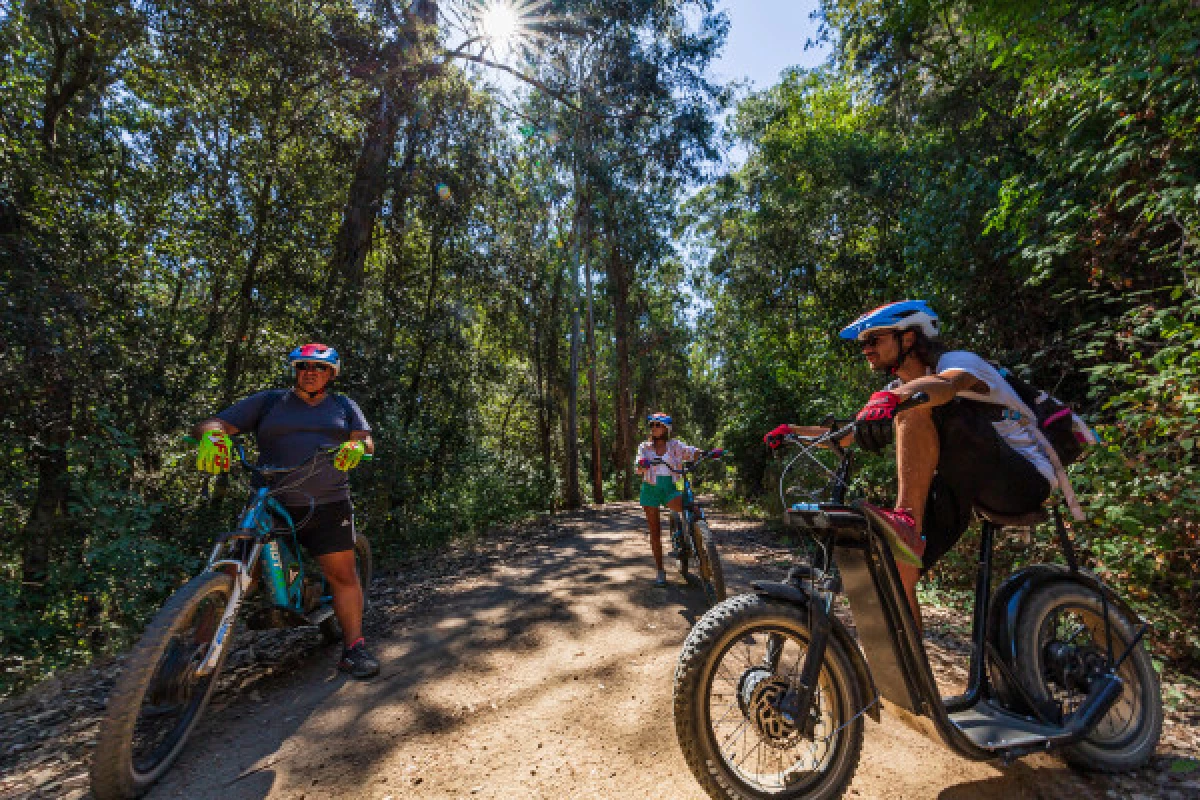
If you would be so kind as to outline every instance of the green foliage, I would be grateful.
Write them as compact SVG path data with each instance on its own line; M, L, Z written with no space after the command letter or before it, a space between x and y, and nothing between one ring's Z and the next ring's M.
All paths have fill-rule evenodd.
M359 401L374 429L379 457L353 474L357 515L382 557L424 547L566 504L567 434L570 314L578 299L572 241L580 238L595 279L596 355L602 470L609 481L633 456L610 444L617 414L612 376L625 366L634 404L686 403L689 341L676 285L683 277L668 236L679 195L712 151L713 107L723 95L700 76L724 34L723 21L704 0L555 2L547 11L586 21L588 48L568 36L539 35L533 70L544 87L507 108L446 52L453 31L420 29L408 3L89 0L67 4L28 0L0 11L0 370L0 521L11 534L0 541L0 691L127 645L169 593L200 566L215 533L229 525L243 499L240 481L217 480L209 501L178 436L246 393L286 384L282 356L301 341L328 341L343 354L345 368L336 388ZM624 263L625 350L615 347L614 303L603 265ZM586 113L564 104L583 65L595 75ZM591 218L581 231L578 212L591 197ZM526 119L538 120L524 136L516 128ZM677 385L656 387L655 374Z
M926 297L945 318L948 341L1029 371L1031 379L1083 410L1108 443L1075 469L1073 478L1090 517L1075 533L1091 563L1153 620L1166 653L1199 658L1200 593L1195 476L1200 359L1196 358L1200 176L1196 108L1200 13L1193 3L871 2L825 1L822 10L826 33L835 43L834 63L813 72L798 71L741 104L733 132L749 154L745 165L703 192L691 205L690 230L708 256L698 281L711 307L703 353L717 365L705 378L720 398L722 436L736 451L740 487L770 495L777 470L766 462L757 437L781 421L812 424L828 413L851 414L882 378L867 376L856 351L833 339L839 328L866 308L903 297ZM937 570L931 590L947 592L970 586L974 562L969 537ZM887 496L889 464L877 459L867 463L858 490ZM1024 550L1007 567L1056 556L1048 543Z

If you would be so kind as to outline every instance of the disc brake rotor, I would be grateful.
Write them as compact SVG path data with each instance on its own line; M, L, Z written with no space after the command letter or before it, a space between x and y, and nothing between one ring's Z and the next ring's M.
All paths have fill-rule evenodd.
M796 725L777 710L780 703L791 687L789 683L764 667L755 667L746 671L741 678L738 694L738 700L743 714L758 733L765 744L774 749L785 750L794 746L801 737Z

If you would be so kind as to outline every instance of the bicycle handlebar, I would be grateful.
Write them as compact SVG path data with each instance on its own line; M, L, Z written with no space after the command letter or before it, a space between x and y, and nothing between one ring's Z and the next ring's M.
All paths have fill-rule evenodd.
M678 475L683 475L693 471L702 463L707 460L716 460L721 458L727 453L722 449L715 449L710 451L704 451L693 461L685 463L683 470L676 470L670 464L661 457L647 460L650 466L666 466L671 473Z
M853 420L840 429L836 429L837 421L833 419L830 431L817 437L806 436L798 434L788 434L783 437L784 442L803 445L820 445L828 442L832 442L840 447L840 441L847 436L854 435L858 422ZM896 414L902 413L911 409L928 403L930 399L926 392L917 392L899 404L895 410Z
M279 475L294 472L307 466L321 455L331 455L337 452L341 445L337 445L318 449L310 458L299 464L287 467L278 467L250 464L246 458L244 449L240 440L241 434L230 437L235 445L234 451L238 461L244 468L253 473L263 476ZM198 445L198 440L194 437L189 435L182 438L184 443L193 446ZM363 453L362 461L373 461L373 454Z

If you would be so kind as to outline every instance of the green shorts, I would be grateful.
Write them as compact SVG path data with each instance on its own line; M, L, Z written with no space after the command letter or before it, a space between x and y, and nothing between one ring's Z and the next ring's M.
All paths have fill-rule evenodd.
M667 476L659 476L655 485L642 481L640 495L640 504L645 507L655 507L664 506L683 493L675 487L674 478Z

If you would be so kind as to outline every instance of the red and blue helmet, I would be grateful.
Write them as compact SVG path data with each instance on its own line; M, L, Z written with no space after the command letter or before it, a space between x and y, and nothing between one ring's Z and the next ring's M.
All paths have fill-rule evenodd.
M340 373L341 363L340 356L336 350L323 344L315 343L309 343L296 348L288 355L288 365L294 372L296 364L303 363L311 363L324 364L332 368L334 377Z
M891 303L877 308L864 314L840 331L840 338L848 340L858 340L873 331L884 330L898 331L909 330L918 330L931 339L938 338L940 331L939 317L924 300L910 300Z

